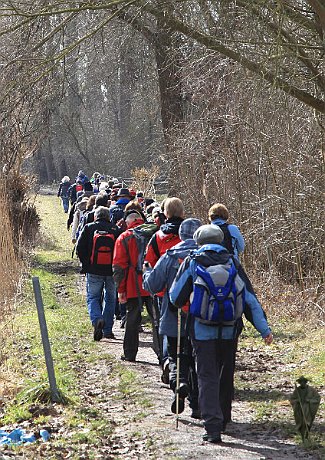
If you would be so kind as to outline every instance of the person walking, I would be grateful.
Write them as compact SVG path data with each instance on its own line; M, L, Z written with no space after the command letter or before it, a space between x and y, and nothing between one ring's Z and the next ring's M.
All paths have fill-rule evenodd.
M113 266L113 274L117 287L118 293L118 297L120 304L126 304L126 313L125 330L123 346L124 353L121 357L122 360L134 362L138 351L139 343L139 329L141 322L141 312L144 304L146 305L148 313L153 323L151 308L151 299L149 294L142 286L142 270L138 266L139 251L136 239L133 233L134 229L144 223L142 216L135 210L129 210L125 217L127 228L118 238L114 249Z
M196 357L199 392L199 404L205 430L204 440L213 443L221 443L221 432L226 429L226 425L231 419L231 411L234 369L234 357L237 333L236 329L244 309L244 299L250 305L254 326L260 333L266 344L272 343L273 336L262 309L256 297L250 293L236 271L230 254L221 244L224 238L222 230L217 225L203 225L192 235L200 248L185 259L180 267L170 291L170 301L179 308L191 298L191 303L189 313L190 333ZM204 281L208 270L211 279L216 292L211 291L211 285ZM227 297L212 297L225 292L228 289ZM227 321L230 309L235 314ZM214 322L210 317L218 312ZM222 376L223 384L219 385Z
M62 205L65 213L68 213L69 207L69 195L68 191L71 185L70 179L68 176L64 176L61 181L57 194L57 196L61 198L62 202Z
M244 238L239 229L236 225L228 223L229 217L229 212L226 206L220 203L215 203L209 208L208 215L209 221L212 225L216 225L220 227L224 235L224 239L221 244L223 246L227 249L230 254L233 254L239 261L239 255L244 252L245 246L245 242Z
M113 278L112 264L115 241L119 237L120 233L117 227L110 223L109 209L106 207L101 206L95 209L94 218L94 222L87 224L83 229L76 244L76 252L82 265L81 273L86 273L87 305L90 319L94 329L94 340L99 341L103 338L115 338L112 330L114 321L114 317L116 298L116 287ZM102 304L102 296L104 299L104 307Z
M171 306L169 299L169 290L174 280L181 262L189 255L191 251L197 249L197 245L193 238L193 233L203 224L200 220L193 218L188 218L183 221L179 228L179 235L181 242L167 251L158 261L153 269L149 266L144 266L143 285L153 296L164 289L164 295L161 303L159 329L159 333L167 338L167 349L169 365L169 382L171 390L175 393L171 407L172 412L175 413L176 409L177 337L177 309ZM184 400L188 395L193 418L199 418L200 414L198 404L198 399L197 382L195 368L192 356L192 351L185 328L185 318L183 315L181 325L181 345L180 366L179 413L183 412L184 408Z

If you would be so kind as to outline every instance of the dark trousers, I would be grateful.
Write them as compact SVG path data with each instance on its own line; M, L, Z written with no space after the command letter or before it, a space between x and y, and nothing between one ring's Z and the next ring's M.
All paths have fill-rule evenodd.
M206 431L210 434L220 433L223 425L231 420L231 408L233 388L234 366L235 340L207 340L205 341L193 340L193 346L196 354L199 395L199 403L201 414Z
M188 385L189 389L189 393L188 398L190 407L193 409L198 409L198 386L192 347L190 341L185 337L181 337L180 352L180 383L184 383ZM169 377L170 387L175 393L177 374L177 338L173 337L167 336L167 346L169 365Z
M152 311L152 302L150 297L141 297L140 302L138 298L132 298L127 300L126 307L126 316L124 340L123 344L124 356L129 360L135 360L138 351L139 343L139 327L141 323L141 312L144 303L145 303L152 325L154 322ZM153 348L158 357L159 353L158 335L156 330L153 326Z

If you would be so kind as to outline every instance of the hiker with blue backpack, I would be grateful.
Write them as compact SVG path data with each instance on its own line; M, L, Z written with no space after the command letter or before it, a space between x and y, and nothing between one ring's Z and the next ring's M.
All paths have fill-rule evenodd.
M116 287L113 278L112 266L115 241L119 237L120 233L119 229L114 225L110 223L109 211L107 207L100 206L96 208L94 215L94 222L85 225L79 237L76 247L76 252L82 265L81 273L86 274L87 305L89 314L94 330L94 341L100 341L103 337L111 340L114 336L112 330L114 321L114 317L116 298Z
M159 332L162 336L167 336L167 350L169 365L169 384L171 389L174 393L171 409L172 413L176 413L176 391L177 369L177 346L178 320L177 309L170 303L169 296L169 290L174 280L181 263L193 250L197 249L197 245L193 238L193 233L203 224L200 220L193 218L188 218L181 222L179 229L179 236L182 241L172 248L167 250L165 254L161 256L154 268L150 267L148 263L144 268L143 281L143 286L153 295L164 290L164 295L162 299L160 311ZM200 413L198 405L198 400L197 381L191 346L188 337L185 325L185 316L182 316L181 329L179 388L179 402L178 413L182 413L184 409L184 402L186 397L188 397L192 411L191 418L200 418Z
M224 239L224 234L218 225L204 225L195 232L193 237L199 248L186 258L180 267L170 291L170 302L180 308L190 299L189 319L189 330L196 357L199 392L199 403L201 414L206 432L203 437L204 440L213 443L221 443L221 434L226 428L226 424L231 421L231 411L234 368L234 356L236 344L237 328L240 323L246 302L250 308L254 326L261 335L267 345L273 342L273 337L262 308L254 295L248 291L244 282L240 277L234 261L226 248L221 245ZM221 375L223 384L220 385Z

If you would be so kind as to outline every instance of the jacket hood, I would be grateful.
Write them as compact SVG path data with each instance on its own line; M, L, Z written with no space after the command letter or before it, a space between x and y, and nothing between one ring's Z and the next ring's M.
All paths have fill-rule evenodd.
M206 267L213 265L226 264L231 258L231 256L227 250L223 246L216 244L205 244L195 251L193 255L194 258L197 263Z
M187 257L189 255L190 251L193 251L197 249L197 245L195 241L192 239L188 239L188 240L180 242L172 248L168 250L167 251L168 256L175 258L183 259Z
M167 220L160 228L161 231L165 234L173 234L178 235L180 225L184 219L179 217L174 217L172 218Z

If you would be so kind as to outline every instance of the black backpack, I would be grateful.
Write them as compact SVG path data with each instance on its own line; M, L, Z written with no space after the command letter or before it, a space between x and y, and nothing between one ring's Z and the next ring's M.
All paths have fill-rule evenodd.
M224 239L221 244L222 246L226 248L229 253L233 255L234 254L234 250L233 246L232 237L229 231L227 222L223 224L219 225L224 234Z

